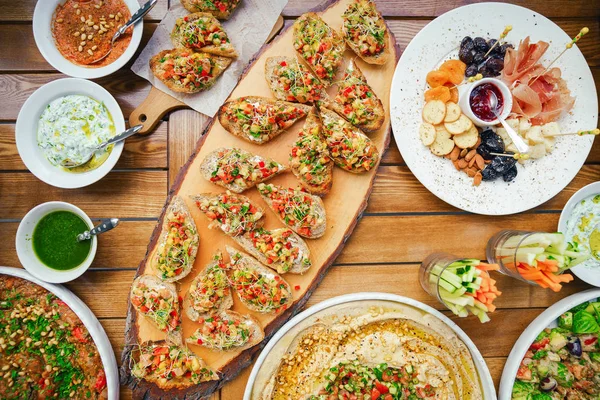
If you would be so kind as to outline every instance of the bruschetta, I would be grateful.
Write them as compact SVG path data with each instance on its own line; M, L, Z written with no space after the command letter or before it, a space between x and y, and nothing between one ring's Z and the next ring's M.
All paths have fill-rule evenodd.
M237 58L237 53L230 40L226 32L220 23L212 14L199 12L177 19L171 35L172 44L176 47L188 48L193 51L207 53L225 57Z
M149 321L158 329L166 333L171 342L176 343L181 343L181 320L179 312L179 298L176 288L174 284L161 281L157 276L146 274L138 276L133 282L130 294L130 301L139 314Z
M306 66L298 61L295 57L278 56L266 58L265 67L265 76L270 89L276 99L286 101L304 103L316 103L326 97L324 86L309 70Z
M390 36L387 27L383 18L377 9L374 2L370 0L354 0L348 7L342 16L343 20L342 31L346 42L353 51L366 62L370 64L380 65L384 64L389 60L391 52L390 47Z
M282 133L300 119L305 117L310 110L310 106L256 96L248 96L229 101L222 105L218 113L219 122L230 133L254 144L263 144L268 142Z
M338 91L333 101L327 103L327 107L331 108L355 126L360 128L366 132L372 132L378 130L383 124L385 120L385 112L382 103L373 90L368 84L366 78L354 61L351 61L347 68L343 79L338 85Z
M321 237L325 233L326 227L326 214L324 204L320 197L311 194L298 189L289 188L285 188L271 184L266 184L262 183L257 186L259 192L265 201L283 223L301 236L313 239Z
M260 228L250 231L243 235L235 237L234 240L249 253L262 263L282 274L286 273L301 274L310 268L312 264L310 258L310 251L304 240L297 235L289 228L280 228L269 230Z
M212 152L205 157L200 166L201 173L204 178L235 193L240 193L286 170L285 166L271 159L267 159L238 148L221 148Z
M217 79L228 67L233 62L231 58L205 53L196 53L186 48L180 48L161 51L150 59L150 67L154 75L166 85L171 90L175 92L188 93L195 93L210 89L215 84Z
M223 351L227 351L231 350L240 351L251 347L261 342L264 337L264 332L258 320L252 316L248 315L243 315L234 311L225 311L210 316L199 321L200 327L185 341L188 343L205 347L212 350Z
M184 347L168 343L164 341L145 342L137 349L132 351L133 364L131 372L134 377L156 384L162 390L181 389L202 383L219 379L218 373L208 366L203 359Z
M338 70L343 60L343 54L345 50L345 45L343 37L326 23L315 13L310 12L301 16L294 22L293 41L294 48L297 52L307 63L318 77L326 86L330 86L334 81Z
M241 0L181 0L182 5L189 11L193 13L202 12L210 13L220 20L228 20L233 12L238 6Z
M192 197L198 207L211 221L208 228L218 227L226 234L232 236L237 236L261 226L263 222L262 217L265 214L263 209L254 205L248 197L227 191L226 193L214 194L210 193L197 195Z
M349 172L356 173L360 173L371 170L377 166L379 159L379 153L374 143L359 129L355 127L336 113L325 108L320 108L320 114L323 125L323 133L331 156L337 166Z
M166 282L175 282L187 276L191 271L195 260L199 245L199 237L194 220L193 220L185 203L182 198L178 196L174 196L165 213L163 221L162 229L154 259L154 266L159 277Z
M329 155L328 147L322 134L322 124L317 114L312 110L309 114L306 120L303 128L299 131L298 138L291 149L289 161L291 169L294 174L299 180L302 187L311 193L321 196L325 195L330 191L333 180L333 162Z
M227 309L231 308L233 304L233 300L226 270L227 266L221 253L217 252L213 257L212 261L193 280L183 301L183 307L184 311L190 320L196 321Z
M264 266L254 258L229 246L226 248L231 260L231 268L229 272L229 277L233 288L241 301L248 309L261 313L278 313L287 309L293 301L292 291L290 286L282 277L272 270Z

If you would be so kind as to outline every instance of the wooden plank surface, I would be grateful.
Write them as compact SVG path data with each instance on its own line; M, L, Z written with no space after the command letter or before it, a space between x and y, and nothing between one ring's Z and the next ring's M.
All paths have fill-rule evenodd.
M23 103L32 92L49 81L63 77L47 64L34 44L31 22L36 0L0 0L0 79L0 239L0 264L18 266L13 239L20 219L32 207L44 201L59 200L71 202L85 210L92 218L119 217L123 221L117 229L100 237L97 256L91 270L67 286L84 300L98 316L110 339L118 360L122 348L128 290L136 267L145 254L147 243L173 178L192 152L208 118L187 110L175 112L150 136L129 139L116 169L100 182L79 190L60 190L44 184L27 172L18 155L14 141L14 122ZM499 229L512 228L550 231L556 229L559 213L571 194L584 185L600 179L600 140L596 140L585 166L567 188L557 196L531 212L505 217L488 217L473 215L457 210L435 197L416 180L404 163L394 141L383 158L367 211L334 267L310 299L308 306L338 295L368 290L377 290L411 297L442 310L440 305L420 288L418 281L418 262L433 251L446 251L466 256L483 258L486 240ZM499 310L488 324L482 325L473 318L456 320L458 324L471 336L484 356L496 385L511 347L524 328L544 309L563 297L589 287L577 280L556 294L499 275L498 284L505 294L498 301ZM564 2L560 0L517 0L516 3L542 13L553 20L570 35L576 34L583 25L592 29L580 44L600 90L600 0ZM386 17L402 49L433 18L453 8L481 0L377 0L378 6ZM127 116L145 97L150 86L126 67L112 76L96 80L114 95ZM222 390L214 399L240 400L250 368ZM161 0L146 19L143 42L147 41L168 7L168 0ZM317 0L290 0L284 12L288 23L321 1ZM121 399L131 399L131 391L122 388ZM503 332L492 340L487 340L489 331Z

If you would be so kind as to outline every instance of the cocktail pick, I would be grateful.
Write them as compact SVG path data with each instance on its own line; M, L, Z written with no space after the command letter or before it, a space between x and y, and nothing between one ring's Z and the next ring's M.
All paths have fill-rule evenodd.
M570 42L566 44L565 49L551 62L550 63L542 73L537 75L533 80L529 82L528 86L531 86L540 76L544 75L559 58L568 50L572 48L574 44L578 42L581 38L589 32L589 27L585 27L580 30L580 31Z
M589 130L581 130L577 132L561 132L553 134L546 134L545 136L553 137L558 136L579 135L577 136L594 135L600 135L600 129L596 128L597 129Z
M513 158L517 160L525 160L529 159L529 154L521 153L508 154L504 153L488 153L495 156L506 157L508 157Z
M500 44L500 43L507 35L512 29L512 25L507 25L497 41L493 46L491 46L487 53L484 55L484 59L492 52L494 48Z

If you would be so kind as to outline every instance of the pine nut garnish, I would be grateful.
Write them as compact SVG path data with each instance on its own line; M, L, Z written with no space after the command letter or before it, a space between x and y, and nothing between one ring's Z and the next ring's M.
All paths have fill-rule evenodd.
M85 33L82 33L80 37L82 39L80 40L85 40L87 36L86 35Z
M65 20L61 18L60 18L56 20L57 23L61 23Z
M88 54L93 55L94 54L92 50L90 49L88 49Z
M93 29L96 30L100 29L99 28L99 26L97 25L93 25Z
M113 19L115 16L114 14L109 14L109 18Z
M82 32L86 31L85 30L85 27L83 27L79 30Z
M80 44L80 46L85 46L86 45L86 41L81 41Z
M77 9L76 12L77 15L80 15L81 14L81 10L79 9Z
M94 45L92 48L93 52L94 51L97 49L97 45Z
M87 34L87 39L90 40L91 40L93 36L94 35L90 34L88 36Z
M77 31L73 33L73 36L79 36L80 35L79 31Z
M77 9L79 6L78 4L73 4L73 8Z
M81 22L85 22L86 20L84 16L81 16L80 18Z
M100 7L100 5L95 5L94 7L97 9L101 8Z

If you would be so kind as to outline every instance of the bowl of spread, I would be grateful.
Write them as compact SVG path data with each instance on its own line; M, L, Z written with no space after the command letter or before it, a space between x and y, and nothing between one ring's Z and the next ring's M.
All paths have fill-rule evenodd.
M82 275L89 267L93 261L97 248L97 238L93 235L90 240L77 241L77 234L93 228L93 224L89 217L79 208L71 204L62 202L47 202L34 207L25 215L18 228L15 241L16 249L19 260L25 269L37 278L50 283L62 283L71 281Z
M105 58L98 61L111 47L111 40L116 31L140 8L136 0L92 0L88 1L72 0L45 0L37 2L33 17L33 30L37 47L48 63L64 74L75 77L91 79L106 76L120 69L132 58L140 43L143 30L143 22L141 21L130 28L116 41L109 55Z
M461 94L459 104L464 114L472 120L475 125L482 127L493 126L500 123L496 117L490 103L490 97L495 96L497 100L495 110L502 118L506 119L511 111L513 102L510 90L506 84L499 79L491 78L485 78L475 82L467 88L465 92Z
M104 177L114 166L118 160L123 149L123 141L100 150L95 150L97 146L125 130L125 121L121 110L112 95L99 85L90 81L76 78L67 78L53 81L41 87L28 98L19 112L15 132L15 138L19 154L26 167L39 179L53 186L64 188L77 188L89 185ZM69 163L80 165L74 168L64 167Z

